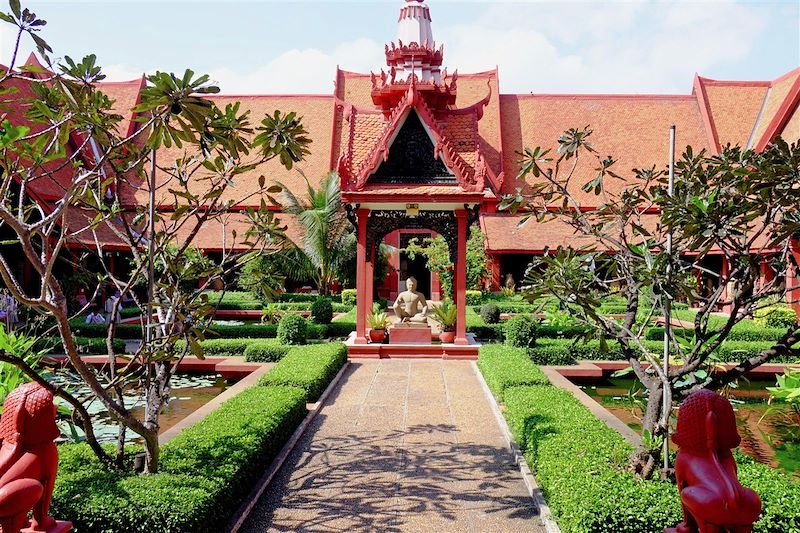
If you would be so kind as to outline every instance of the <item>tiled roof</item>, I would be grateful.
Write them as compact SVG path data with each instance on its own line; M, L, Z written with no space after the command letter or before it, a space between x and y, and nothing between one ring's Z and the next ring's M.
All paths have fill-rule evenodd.
M769 139L765 140L765 135L771 123L781 110L781 108L791 91L800 76L800 68L799 68L773 81L770 88L764 104L760 119L756 125L753 137L753 147L757 147L760 144L765 144Z
M710 113L710 117L716 140L722 148L727 144L736 145L745 148L748 143L769 87L769 82L743 83L710 80L698 77L698 81L706 98Z
M677 126L676 145L679 151L690 144L696 151L709 147L709 136L704 128L697 100L692 96L588 95L501 95L500 101L503 120L503 148L505 173L504 192L511 193L524 183L516 179L519 168L519 151L526 147L550 148L555 153L558 138L566 129L588 126L594 131L590 140L600 156L612 155L617 161L614 170L623 177L631 178L633 168L665 168L668 162L669 128L673 124ZM575 176L573 193L583 205L596 206L603 201L591 193L581 192L580 187L594 177L595 159L585 156L578 164ZM605 185L610 192L619 192L628 182L609 179Z
M305 183L298 170L303 171L314 186L329 172L330 147L333 113L333 97L327 96L226 96L211 97L220 108L229 103L241 102L240 114L249 110L251 125L255 127L266 114L272 114L276 109L285 112L293 111L303 118L303 123L312 141L310 153L303 162L297 163L292 170L286 170L276 158L250 171L237 176L233 187L229 188L222 199L229 199L241 204L255 206L260 204L261 197L252 195L259 191L258 176L265 175L267 185L279 180L294 192L305 191ZM156 154L159 165L166 166L185 155L183 150L173 146L169 149L163 148ZM133 187L123 196L128 205L146 204L147 196L147 189ZM206 187L204 181L196 181L197 190L202 190ZM157 203L164 204L167 199L165 191ZM163 182L166 176L159 171L158 175L159 183Z
M117 134L123 137L129 135L135 131L135 123L132 121L135 116L131 109L139 103L140 92L145 86L146 82L143 76L142 78L124 82L103 82L97 84L97 89L114 101L112 108L113 113L121 115L123 119L119 124Z
M800 106L797 106L793 112L785 127L783 129L781 133L782 137L789 142L795 142L800 140Z

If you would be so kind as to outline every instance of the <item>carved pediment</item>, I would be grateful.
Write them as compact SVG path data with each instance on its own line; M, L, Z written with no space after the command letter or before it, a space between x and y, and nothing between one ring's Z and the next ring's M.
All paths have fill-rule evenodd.
M388 158L382 162L369 179L367 183L392 184L402 184L406 183L423 184L456 184L456 177L446 166L437 153L433 142L416 112L412 110L401 127L394 141L388 149Z

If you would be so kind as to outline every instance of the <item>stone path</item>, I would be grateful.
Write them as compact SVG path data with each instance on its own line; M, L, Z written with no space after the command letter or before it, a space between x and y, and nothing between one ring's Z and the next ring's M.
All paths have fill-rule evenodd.
M352 363L334 392L256 506L241 531L247 533L303 531L316 532L543 532L535 504L528 494L470 364L462 361L429 361L383 360Z

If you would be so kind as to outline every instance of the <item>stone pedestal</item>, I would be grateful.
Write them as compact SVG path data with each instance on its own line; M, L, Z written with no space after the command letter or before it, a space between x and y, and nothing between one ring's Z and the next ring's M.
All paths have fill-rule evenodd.
M402 323L393 325L388 329L389 335L389 344L431 344L432 336L431 327L424 324Z

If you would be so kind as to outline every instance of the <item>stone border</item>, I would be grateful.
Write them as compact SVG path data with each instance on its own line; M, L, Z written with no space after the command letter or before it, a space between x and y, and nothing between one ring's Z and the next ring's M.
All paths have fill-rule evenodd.
M244 523L272 480L279 471L313 420L322 409L327 399L338 384L347 369L350 363L346 362L327 387L316 403L307 405L309 412L276 457L272 461L269 467L228 523L225 529L226 533L237 533Z
M641 443L641 436L634 431L619 419L561 374L556 367L541 366L539 367L549 380L551 385L569 392L598 419L621 435L626 441L637 448Z
M512 454L515 462L519 468L522 477L530 496L535 502L538 508L540 520L548 533L562 533L554 518L537 482L530 469L519 447L515 442L505 419L502 414L494 397L475 362L471 362L471 366L480 384L486 399L504 436L509 450Z
M275 363L264 363L248 375L229 387L224 391L185 417L159 436L159 445L162 446L174 438L185 429L199 422L204 419L221 406L225 402L236 396L245 390L257 385L260 378L275 366Z

